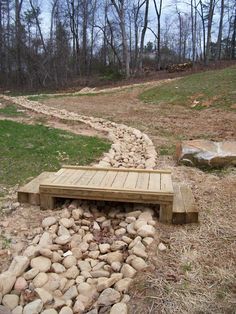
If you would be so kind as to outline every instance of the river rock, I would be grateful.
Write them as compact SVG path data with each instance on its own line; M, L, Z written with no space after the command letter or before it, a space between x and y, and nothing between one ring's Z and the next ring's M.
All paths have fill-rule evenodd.
M44 310L41 314L58 314L58 312L54 309L48 309Z
M49 270L51 266L51 260L48 258L41 256L37 257L32 259L30 264L32 268L38 269L41 272L45 272L49 271Z
M12 314L11 309L10 311L7 307L0 305L0 314Z
M138 271L141 271L142 270L148 266L146 262L140 257L135 257L137 258L132 258L131 262L131 266Z
M125 263L125 265L124 263L121 269L121 273L122 273L124 278L128 277L129 278L133 278L135 275L137 271L131 266L130 265Z
M99 249L102 254L104 254L108 252L109 252L110 248L110 244L105 243L103 244L99 244Z
M29 259L25 256L15 256L8 270L10 272L16 276L17 277L22 275L22 274L26 269L29 265Z
M26 280L30 280L36 277L39 272L39 270L35 268L32 268L23 275Z
M15 284L16 278L15 274L12 273L8 271L1 273L0 276L0 294L4 295L10 292Z
M50 293L46 290L42 288L36 288L35 291L41 300L42 300L43 304L46 304L51 302L53 298L52 294Z
M4 296L2 300L2 304L8 308L8 309L13 310L18 304L19 300L19 296L14 294L8 294L4 295Z
M28 285L24 277L18 277L16 281L14 286L14 290L18 291L19 292L20 292L26 289Z
M67 306L65 306L60 310L59 314L73 314L73 312L71 308Z
M106 261L110 264L112 264L114 262L121 262L119 263L123 262L124 258L122 253L120 252L110 252L112 253L108 253L106 257Z
M39 314L41 311L43 307L43 303L42 300L38 299L35 300L29 303L24 307L23 314Z
M23 307L21 305L17 306L17 307L13 309L11 313L14 314L22 314L23 312Z
M107 288L101 293L97 301L97 304L100 306L107 306L112 305L120 301L121 296L119 292L112 288Z
M42 226L43 228L50 227L50 226L55 224L57 221L55 217L48 217L44 218L42 222Z
M142 237L154 237L155 235L156 230L153 226L149 225L143 225L142 227L138 229L137 233Z
M111 309L110 314L128 314L128 309L126 304L124 303L120 303L122 302L118 303L117 303L113 305Z
M46 273L42 272L40 272L33 280L32 282L35 288L40 288L46 284L48 280L48 275Z
M126 293L127 292L132 281L132 279L130 278L124 278L120 280L115 284L114 288L118 291L124 293Z
M72 255L70 256L68 256L64 258L63 262L62 262L65 268L71 268L69 267L73 266L77 264L77 262L76 258Z

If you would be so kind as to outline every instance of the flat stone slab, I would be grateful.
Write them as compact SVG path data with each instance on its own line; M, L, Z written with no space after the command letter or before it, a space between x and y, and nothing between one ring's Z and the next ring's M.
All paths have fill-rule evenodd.
M176 148L176 156L179 164L183 164L191 166L209 166L213 168L216 167L236 166L236 141L215 142L206 140L192 140L190 141L184 141L178 144Z

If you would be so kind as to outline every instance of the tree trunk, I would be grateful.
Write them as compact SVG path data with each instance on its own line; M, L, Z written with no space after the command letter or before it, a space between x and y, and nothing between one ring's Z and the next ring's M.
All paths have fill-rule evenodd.
M139 63L139 68L141 72L143 65L143 59L144 43L145 37L147 29L148 23L149 4L149 0L146 0L145 12L144 23L144 24L141 35L140 49L140 53L139 58L140 58Z
M220 18L219 27L217 43L216 52L216 60L220 60L221 58L221 47L222 35L223 25L224 11L225 3L224 5L224 0L221 0L221 9Z
M215 0L210 0L209 7L208 15L207 32L207 38L206 49L205 64L208 66L211 55L211 42L212 24L213 19L215 4Z

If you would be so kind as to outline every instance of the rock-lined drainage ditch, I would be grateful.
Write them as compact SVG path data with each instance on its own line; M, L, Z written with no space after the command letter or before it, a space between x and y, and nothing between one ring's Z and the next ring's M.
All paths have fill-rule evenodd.
M148 248L153 241L156 233L155 228L156 222L153 208L145 205L115 205L103 202L89 202L77 200L65 203L64 208L60 213L46 218L42 221L41 232L35 236L21 256L14 257L9 269L0 275L0 310L14 314L29 314L36 313L53 314L88 313L92 314L103 313L119 314L128 312L127 304L129 300L128 290L136 273L148 267ZM59 110L28 100L24 97L14 97L2 96L29 110L63 119L83 122L98 130L106 131L113 142L111 149L98 164L99 167L121 167L154 168L156 160L156 152L151 140L147 136L136 129L97 118L83 116L64 110Z
M49 116L58 118L62 120L66 120L82 122L97 130L108 132L109 138L113 143L110 150L99 163L98 166L105 167L121 167L130 168L151 169L155 167L157 154L154 146L150 138L145 134L134 128L122 124L118 124L101 118L97 118L80 115L66 110L59 110L55 108L51 108L38 102L28 100L25 96L17 97L10 97L2 94L1 97L25 108L32 111Z

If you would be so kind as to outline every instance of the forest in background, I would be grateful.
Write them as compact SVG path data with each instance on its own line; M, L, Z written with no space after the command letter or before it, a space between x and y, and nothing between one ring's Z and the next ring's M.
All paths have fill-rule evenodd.
M236 34L236 4L234 0L174 0L170 1L160 0L55 0L42 1L48 5L47 29L43 26L45 21L44 11L39 0L0 0L0 88L25 88L29 89L44 88L58 88L68 86L77 79L95 76L112 80L137 76L142 76L146 68L155 71L166 69L170 64L189 62L193 64L200 62L207 66L212 60L233 60L236 56L235 40Z

